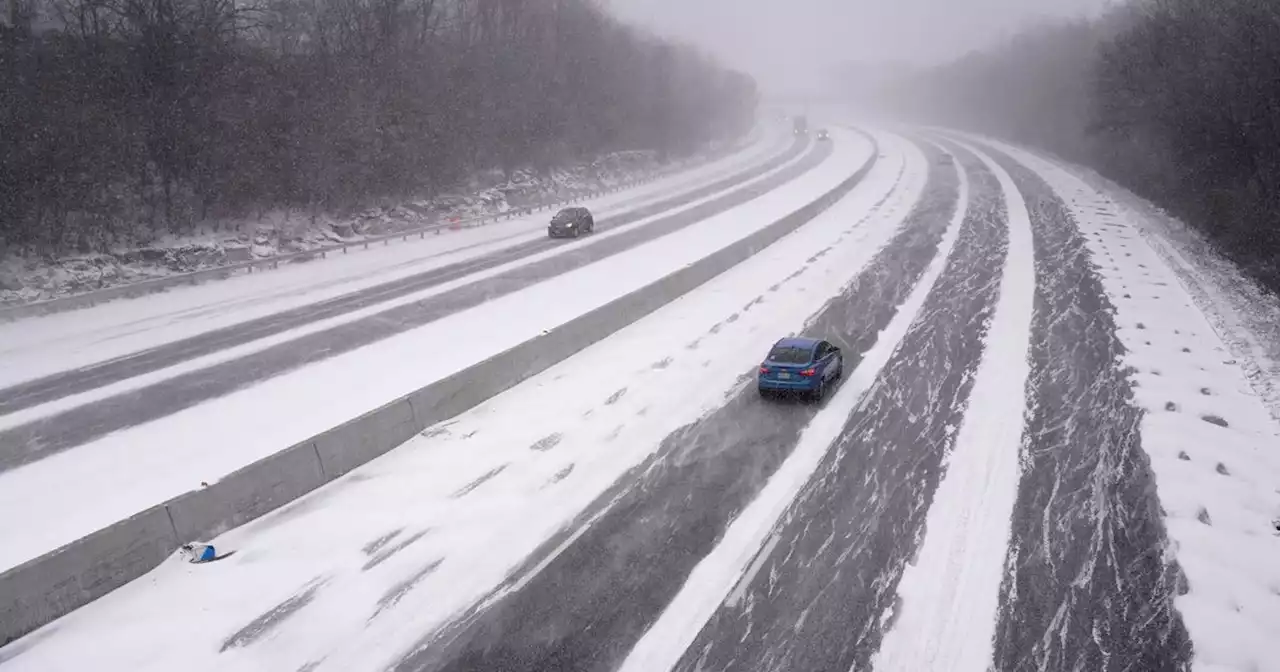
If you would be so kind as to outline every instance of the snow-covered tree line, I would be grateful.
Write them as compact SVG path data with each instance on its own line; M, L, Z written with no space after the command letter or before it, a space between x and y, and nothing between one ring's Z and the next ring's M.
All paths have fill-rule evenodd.
M1275 0L1136 0L1119 4L1099 19L1045 22L994 48L973 54L941 68L914 73L879 91L881 100L898 113L995 134L1040 147L1093 168L1198 226L1261 281L1280 291L1280 11Z
M678 153L699 149L708 140L740 133L752 123L756 101L755 83L684 46L658 39L612 20L593 0L5 0L0 24L0 248L34 254L101 249L138 230L182 232L197 223L279 206L341 211L378 199L443 188L479 169L545 168L615 150L646 149Z

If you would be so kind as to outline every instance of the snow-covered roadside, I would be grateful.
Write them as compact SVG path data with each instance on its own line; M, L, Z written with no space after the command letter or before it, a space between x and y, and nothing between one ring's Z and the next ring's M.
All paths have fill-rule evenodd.
M531 204L550 202L576 194L601 190L646 177L659 177L716 160L722 153L735 153L757 141L763 129L756 127L747 136L670 163L660 163L652 151L622 151L604 155L588 163L555 169L542 175L526 169L518 170L507 180L497 171L480 172L452 192L427 199L409 199L398 205L369 208L357 214L344 216L287 209L268 210L258 216L204 223L196 232L183 235L163 234L150 241L115 245L109 252L65 256L55 259L0 257L0 306L12 306L246 261L305 251L340 242L357 242L365 238L452 221L499 214Z
M1070 171L1096 191L1106 193L1122 218L1134 226L1153 249L1173 271L1245 371L1252 385L1268 404L1272 417L1280 423L1280 296L1270 292L1248 277L1199 232L1092 170L1072 166Z
M1135 369L1135 403L1146 411L1141 427L1142 446L1149 456L1170 545L1168 552L1187 578L1187 591L1174 599L1192 640L1197 670L1280 670L1273 643L1280 637L1280 542L1271 523L1280 510L1280 430L1240 364L1228 350L1234 335L1228 322L1216 322L1202 311L1180 280L1184 276L1162 258L1160 233L1118 203L1111 192L1101 191L1065 168L1007 144L990 142L1042 176L1064 200L1085 237L1104 288L1115 308L1120 340L1128 351L1124 362Z
M312 263L287 266L269 273L236 276L223 281L181 288L128 301L113 302L82 310L0 324L0 387L105 361L206 332L384 284L448 265L476 259L505 248L545 237L545 213L469 230L397 244ZM704 170L689 171L680 182L665 182L663 190L625 192L587 202L601 219L707 185L777 156L791 140L776 133L774 139ZM708 196L662 214L676 213L715 198ZM659 218L654 216L627 226L642 226Z
M901 343L950 257L968 206L968 177L961 169L959 195L955 213L939 245L937 254L898 312L830 400L803 431L798 444L754 501L736 518L712 552L698 564L678 594L639 641L620 667L620 672L658 672L674 668L715 611L730 595L735 586L747 585L761 566L752 560L768 556L769 546L779 541L772 534L783 515L815 471L843 429L848 418ZM864 265L879 249L878 245L860 260ZM928 170L916 168L912 174L916 179ZM907 188L918 195L922 182Z
M0 510L39 511L39 516L0 517L0 567L10 567L207 482L213 482L239 468L471 366L665 276L770 225L834 188L868 161L872 146L857 133L837 134L831 157L802 177L745 204L635 248L379 342L271 379L237 392L0 474ZM446 342L448 356L423 356L438 351Z
M1025 421L1020 407L1014 416L1008 400L1023 398L1030 370L1029 353L1036 282L1030 220L1026 205L1010 175L985 154L965 144L997 177L1007 205L1009 243L993 319L984 338L984 350L952 452L945 457L945 470L927 514L924 538L913 561L905 566L897 589L901 606L874 659L875 669L912 671L944 667L950 670L984 672L989 668L1013 510L1017 498L1020 468L1019 453Z
M668 432L721 405L779 333L794 329L842 287L888 241L923 188L928 166L919 151L897 138L885 137L881 162L852 194L825 214L738 267L592 347L288 507L217 539L218 546L239 550L231 559L204 567L173 562L15 644L31 648L2 665L3 670L77 670L91 659L103 670L287 670L318 662L318 670L382 670L433 628L492 589L533 550L654 449ZM891 197L898 215L863 216L892 189L903 160L909 163L902 183ZM220 652L224 641L257 619L261 639ZM294 596L308 594L274 620L258 618ZM799 276L793 273L821 247L840 242ZM200 605L175 620L175 603ZM750 224L740 211L735 226Z

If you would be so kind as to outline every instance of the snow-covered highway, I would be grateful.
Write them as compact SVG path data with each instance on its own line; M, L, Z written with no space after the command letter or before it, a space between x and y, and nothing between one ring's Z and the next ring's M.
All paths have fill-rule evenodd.
M1210 320L1166 250L1204 275L1214 268L1073 169L997 142L945 132L873 130L877 150L857 132L835 128L831 144L796 150L745 183L571 244L546 245L512 237L529 250L449 277L418 265L403 277L437 279L207 351L81 389L61 408L52 397L0 416L0 507L26 514L0 519L0 565L15 565L499 353L764 229L874 160L867 175L834 206L729 270L617 332L291 504L212 540L236 555L206 566L171 559L148 575L0 649L0 671L125 670L401 671L670 670L1280 670L1271 646L1280 634L1280 427L1256 371L1274 370L1272 362L1245 361L1230 344L1267 338L1245 330L1248 320ZM771 342L791 332L828 338L845 352L845 381L821 405L763 401L754 390L754 369ZM720 177L779 157L777 141ZM35 365L5 385L50 375ZM260 319L297 307L272 302ZM189 378L197 398L170 386Z
M322 263L291 264L271 273L235 276L220 282L174 287L164 293L15 323L0 323L0 353L5 365L0 371L0 384L8 391L27 389L25 394L7 394L0 401L0 413L40 404L40 397L56 396L57 389L46 386L60 373L64 383L104 383L73 376L77 370L143 352L165 345L416 276L431 271L475 265L498 252L511 256L510 247L536 245L545 250L547 212L537 214L456 231L441 230L425 240L414 238L389 246L376 245L362 252L331 257ZM740 152L635 188L585 201L600 220L600 229L640 220L709 196L771 170L795 158L803 147L782 129L765 127L759 140ZM30 394L37 380L46 383L40 396Z
M186 341L210 349L163 345L89 367L85 374L173 350L178 363L79 394L0 417L0 451L7 469L0 474L0 499L5 507L39 505L43 520L7 519L0 523L0 565L8 568L228 473L521 342L635 283L664 275L662 268L748 232L731 208L745 202L770 204L753 222L767 224L770 213L799 205L866 160L866 142L853 133L830 162L831 147L795 144L777 159L768 156L763 173L721 193L701 195L663 213L619 227L602 217L598 234L581 241L547 243L543 237L481 258L482 267L465 261L457 279L430 271L211 332L216 343L206 344L207 333ZM468 333L464 342L450 343L450 357L420 355L441 348L441 335ZM776 189L815 168L823 174L781 192ZM418 364L368 376L401 356ZM281 318L301 323L274 335L270 329ZM634 260L635 273L619 269L619 256ZM583 273L602 273L603 280L583 279ZM335 305L332 317L315 314ZM699 239L704 248L688 246Z

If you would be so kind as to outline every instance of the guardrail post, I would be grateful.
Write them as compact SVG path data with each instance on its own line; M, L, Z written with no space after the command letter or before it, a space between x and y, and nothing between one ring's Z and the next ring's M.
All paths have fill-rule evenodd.
M366 251L368 248L368 243L366 240L363 244L363 247Z

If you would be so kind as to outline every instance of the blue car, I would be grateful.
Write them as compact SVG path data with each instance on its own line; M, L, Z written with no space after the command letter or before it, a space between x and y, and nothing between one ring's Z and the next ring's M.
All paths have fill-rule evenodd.
M769 397L778 393L791 392L801 393L815 400L822 400L831 385L843 376L843 359L840 349L827 341L808 338L785 338L776 342L759 368L758 379L758 389L761 396Z

